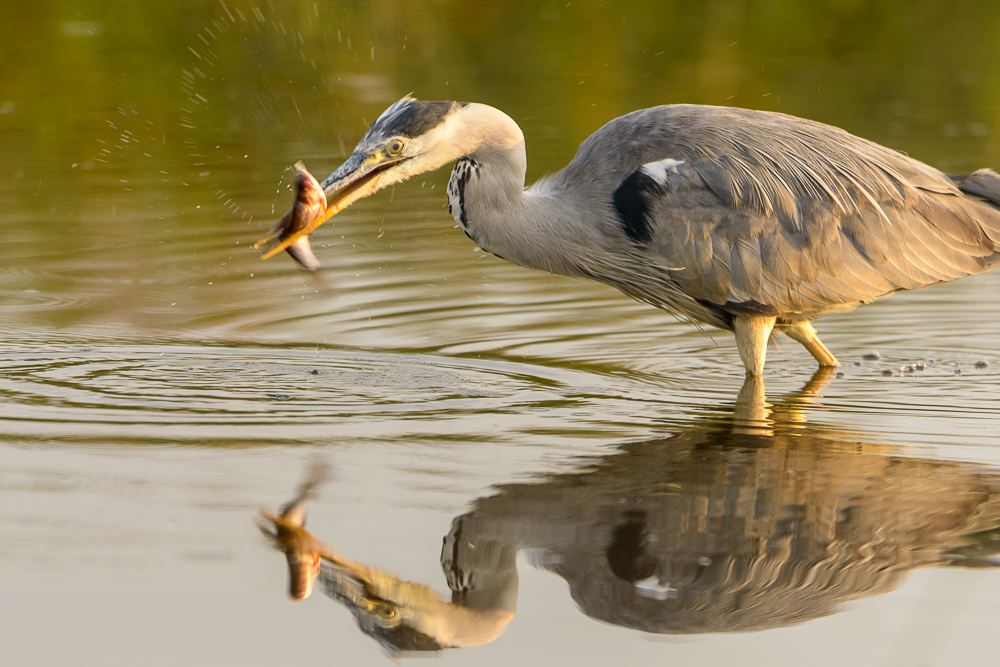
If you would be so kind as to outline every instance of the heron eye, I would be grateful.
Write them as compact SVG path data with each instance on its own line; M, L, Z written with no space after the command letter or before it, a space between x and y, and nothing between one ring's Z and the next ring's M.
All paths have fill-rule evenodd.
M403 150L405 146L404 142L400 139L395 139L388 145L388 150L391 155L396 155L400 154Z
M389 619L395 618L397 613L395 608L386 606L384 606L379 609L379 612L384 618Z

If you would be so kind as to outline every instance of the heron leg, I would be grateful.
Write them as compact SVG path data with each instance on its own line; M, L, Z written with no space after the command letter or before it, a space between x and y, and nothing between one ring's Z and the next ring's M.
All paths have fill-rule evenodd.
M739 353L745 365L748 376L761 376L766 356L767 343L776 321L776 317L736 316L733 321L736 341Z
M804 346L818 362L823 367L836 367L841 365L819 338L815 329L809 322L798 322L792 324L784 325L780 327L783 332L791 338Z

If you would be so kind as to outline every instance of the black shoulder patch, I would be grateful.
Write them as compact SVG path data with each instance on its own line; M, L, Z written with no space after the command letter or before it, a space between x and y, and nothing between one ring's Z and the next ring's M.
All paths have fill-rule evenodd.
M373 137L378 136L382 137L401 136L409 138L419 136L440 125L448 115L455 109L467 105L449 101L423 101L407 98L387 109L368 130L367 137Z
M654 223L652 216L652 207L655 197L663 195L666 191L665 187L643 171L641 166L623 180L613 194L613 202L619 222L628 237L637 243L649 243L652 239L652 227Z

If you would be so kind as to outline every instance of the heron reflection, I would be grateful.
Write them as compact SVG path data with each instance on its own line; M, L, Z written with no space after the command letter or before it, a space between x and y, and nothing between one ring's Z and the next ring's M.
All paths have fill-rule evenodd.
M911 568L939 564L992 565L991 557L1000 552L1000 472L979 465L906 456L898 448L870 443L843 429L803 424L801 406L812 389L772 405L767 428L747 428L736 410L728 416L679 429L664 437L619 445L612 453L584 460L572 471L548 475L533 482L501 485L453 521L442 548L441 563L451 595L448 599L427 586L404 581L389 573L344 559L329 549L322 553L318 576L324 592L351 610L362 630L391 651L431 651L486 643L499 637L515 615L518 594L517 553L527 551L533 564L563 577L577 606L591 618L647 632L672 634L761 630L798 623L830 614L843 602L890 591Z

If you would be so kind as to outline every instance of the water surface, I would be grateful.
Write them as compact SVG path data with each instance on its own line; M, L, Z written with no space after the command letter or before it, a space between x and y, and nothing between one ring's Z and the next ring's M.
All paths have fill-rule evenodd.
M741 364L730 335L700 330L598 285L518 269L475 249L446 214L446 172L427 175L351 207L312 237L323 271L305 275L285 256L262 263L250 246L291 202L289 165L301 158L316 175L331 172L383 107L405 94L488 102L506 110L526 131L530 180L563 166L586 136L617 114L664 102L727 104L792 113L832 123L955 173L1000 164L996 10L986 5L832 3L807 9L795 2L613 3L261 3L34 4L8 8L0 25L0 227L4 245L0 274L0 639L16 664L263 664L306 660L388 664L381 650L323 590L299 606L286 603L286 567L253 526L256 510L288 501L311 462L323 459L334 471L311 505L308 528L346 557L448 593L440 550L457 517L479 517L483 538L517 551L517 611L502 637L482 647L445 651L440 659L463 664L652 662L839 665L990 664L1000 609L1000 580L992 568L989 560L1000 453L1000 280L997 272L888 299L817 323L824 340L843 362L842 374L812 383L813 361L789 340L768 353L766 422L747 425ZM667 606L725 555L741 566L769 553L779 585L805 571L830 572L831 586L804 587L790 607L765 579L747 576L741 598L758 616L709 613L705 620ZM721 541L700 545L697 516ZM706 586L718 601L735 592Z

